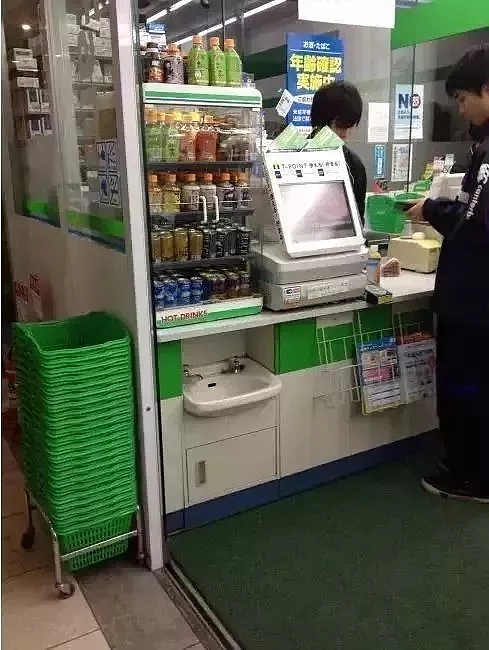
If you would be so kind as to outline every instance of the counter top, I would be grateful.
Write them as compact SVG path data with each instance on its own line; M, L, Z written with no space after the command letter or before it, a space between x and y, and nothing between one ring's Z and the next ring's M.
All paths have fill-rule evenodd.
M254 316L239 317L223 320L157 330L157 342L166 342L176 340L195 338L208 335L262 327L297 320L327 316L370 308L362 299L350 302L316 306L303 309L294 309L287 311L275 312L266 310ZM382 278L382 286L392 292L394 297L393 302L398 303L431 296L434 290L435 274L427 274L405 271L401 271L401 275L396 278Z

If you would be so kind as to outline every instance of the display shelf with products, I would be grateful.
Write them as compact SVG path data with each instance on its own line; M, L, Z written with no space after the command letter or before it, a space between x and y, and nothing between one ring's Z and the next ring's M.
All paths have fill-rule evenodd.
M250 272L250 248L254 233L247 223L247 218L254 213L250 176L261 147L261 95L253 89L162 84L144 84L144 135L148 215L151 243L153 300L158 328L259 313L262 308L262 296L253 293Z

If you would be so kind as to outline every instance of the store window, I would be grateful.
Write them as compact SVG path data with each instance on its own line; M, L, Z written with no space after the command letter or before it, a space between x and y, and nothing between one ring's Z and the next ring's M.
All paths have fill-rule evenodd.
M31 0L20 1L8 0L2 5L2 17L6 48L10 102L4 100L5 118L8 125L6 130L10 146L14 203L16 212L44 220L55 225L59 225L59 211L56 188L57 160L55 140L52 123L52 110L45 29L42 19L39 5Z

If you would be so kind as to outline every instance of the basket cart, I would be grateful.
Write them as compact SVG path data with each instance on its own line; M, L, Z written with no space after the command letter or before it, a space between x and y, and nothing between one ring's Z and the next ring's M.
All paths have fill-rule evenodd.
M21 543L25 550L33 546L35 534L32 513L36 508L50 531L53 548L56 587L61 597L70 597L74 587L62 577L63 562L72 572L125 552L132 537L138 538L138 557L142 559L142 540L138 501L135 434L136 427L134 398L131 338L126 328L117 318L105 313L90 314L55 322L17 324L15 328L14 349L26 490L28 526Z
M21 539L21 547L28 552L34 547L36 530L34 525L33 512L37 510L48 528L52 544L55 586L60 598L65 599L71 597L75 591L75 584L69 580L64 580L63 564L91 554L101 554L108 548L118 546L118 551L122 544L124 547L131 538L137 538L137 562L143 566L145 558L141 513L139 505L133 518L135 522L135 528L119 535L93 543L73 551L61 553L59 538L47 516L35 501L28 489L25 489L26 510L28 521L28 526Z

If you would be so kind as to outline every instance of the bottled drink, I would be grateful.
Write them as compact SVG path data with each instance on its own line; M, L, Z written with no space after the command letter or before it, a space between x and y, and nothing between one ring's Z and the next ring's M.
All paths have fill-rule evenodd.
M179 160L180 150L180 134L177 119L181 118L181 114L167 114L166 117L165 124L166 136L163 149L163 160L166 162L175 162Z
M226 81L226 86L241 87L242 83L242 64L241 59L234 47L234 39L225 39L224 45L225 49L224 53L225 57Z
M148 43L147 46L143 62L143 78L145 82L155 82L159 83L163 82L164 75L163 72L163 67L158 48L157 43Z
M163 60L163 65L164 75L163 79L165 83L172 84L184 84L184 66L183 59L180 53L178 46L174 44L169 44Z
M214 119L212 115L206 115L204 118L203 123L199 130L196 140L196 152L198 161L209 162L216 161L217 137L217 132L214 127Z
M209 61L208 54L203 45L203 40L202 36L195 35L192 40L193 44L188 56L188 80L189 84L202 85L209 86Z
M176 184L176 174L168 174L165 185L162 188L162 208L163 212L171 213L180 211L180 188Z
M198 130L194 126L192 114L184 114L182 117L182 123L180 143L180 153L179 160L185 162L191 162L196 160L196 142Z
M162 145L161 130L158 121L158 110L149 107L145 112L145 141L147 161L150 163L161 162L162 158Z
M148 195L149 209L150 215L157 215L161 214L162 210L162 190L159 184L157 175L153 174L149 176L148 183Z
M230 173L224 172L221 176L220 181L217 187L217 195L221 212L222 211L228 211L232 210L235 206L235 189L230 182Z
M181 189L181 207L182 211L198 211L199 207L200 188L196 183L196 176L193 172L185 175L185 182Z
M209 42L211 47L208 53L209 65L209 81L212 86L226 86L226 65L224 52L221 50L218 37L210 37Z

